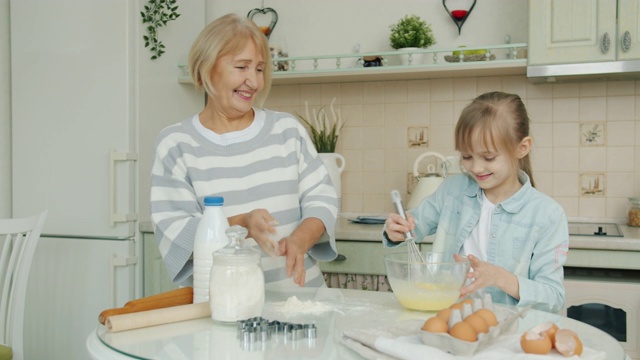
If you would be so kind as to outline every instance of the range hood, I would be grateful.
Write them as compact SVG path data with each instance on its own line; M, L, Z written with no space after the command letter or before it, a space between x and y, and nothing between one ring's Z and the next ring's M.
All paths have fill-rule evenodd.
M527 76L531 82L560 82L590 80L624 80L640 78L640 60L627 60L623 61L618 61L550 65L543 65L527 66Z

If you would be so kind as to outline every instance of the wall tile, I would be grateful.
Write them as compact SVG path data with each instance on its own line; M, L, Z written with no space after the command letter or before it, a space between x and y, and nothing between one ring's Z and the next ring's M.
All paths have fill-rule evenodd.
M363 92L363 96L364 104L384 104L384 94L385 82L369 82L364 85Z
M579 122L579 103L578 98L557 98L553 100L553 123Z
M531 83L523 76L492 77L325 84L275 85L267 103L269 108L292 112L304 111L304 101L308 100L310 106L316 108L330 103L332 94L339 94L336 107L341 110L346 123L339 141L338 150L346 159L347 165L342 177L342 212L386 213L394 210L387 194L392 189L398 189L406 198L408 178L416 158L426 151L436 151L446 156L455 154L453 132L461 110L478 94L499 90L518 93L526 104L531 120L531 135L534 140L531 156L537 188L559 202L570 218L624 221L626 217L626 197L640 195L640 81L601 81L570 83ZM604 137L600 146L581 145L583 127L594 124L602 124ZM605 193L598 195L581 195L581 176L602 176ZM408 127L416 128L427 127L428 148L409 148L407 143Z
M537 147L534 142L534 146L530 154L531 162L532 166L535 171L535 175L539 172L548 172L552 171L553 167L553 152L551 148ZM568 171L568 169L564 171Z
M552 168L554 172L579 172L579 161L580 153L578 147L573 147L571 148L563 148L562 151L557 151L553 152L553 163Z
M385 104L392 104L396 103L405 104L407 101L407 90L406 81L387 81L384 90Z
M579 85L579 96L584 97L588 97L607 96L607 89L606 82L597 81L595 82L581 82Z
M580 165L579 172L602 172L606 171L607 164L606 163L607 160L606 155L607 151L606 147L581 147L580 150Z
M341 104L345 105L346 104L350 104L361 105L363 102L363 93L364 83L360 82L354 83L341 83Z
M553 123L553 147L575 147L579 145L579 140L580 136L579 131L579 124L575 123Z
M430 110L429 112L430 104L427 102L416 102L412 103L407 103L407 124L410 126L428 126L430 122Z
M457 119L453 112L453 102L449 101L443 101L433 102L433 100L430 104L430 112L429 116L431 125L454 124L456 123Z
M616 147L610 146L607 150L607 159L606 161L607 165L606 172L632 172L634 164L634 146L620 147Z
M577 185L579 184L579 176L578 172L561 172L557 171L553 173L553 185L552 196L556 197L557 196L563 197L570 196L579 196L579 190Z
M549 148L553 146L553 125L549 123L543 124L538 123L530 125L530 134L533 139L533 144L534 148Z
M385 144L385 136L384 138L385 128L383 127L364 127L362 131L363 131L363 150L376 149L383 149Z
M579 199L579 204L580 208L579 215L580 217L591 218L606 218L606 203L605 198L585 198L583 197Z
M430 101L453 101L453 84L452 79L435 79L431 80L430 97Z
M517 94L523 99L527 99L527 91L528 87L527 86L528 80L521 76L507 76L502 78L502 91L509 93Z
M553 85L553 98L557 99L558 98L576 97L579 96L579 83L558 83Z
M553 96L553 85L545 83L535 83L527 82L527 99L551 99Z
M368 152L364 153L362 149L352 150L346 149L342 149L338 152L345 158L345 168L343 172L359 172L363 170L363 160L364 154L368 154Z
M635 130L636 126L634 121L616 121L614 122L608 122L606 132L607 140L607 145L612 147L621 146L634 146L636 137L635 134Z
M407 82L407 102L412 103L428 103L430 96L430 80L411 80Z
M635 116L635 96L615 96L607 98L607 121L624 121L633 120Z
M340 137L342 141L342 149L345 150L349 149L350 150L359 150L363 148L363 132L361 127L348 127L344 128L343 127Z
M548 123L552 122L553 118L553 102L548 99L528 99L526 105L530 120L532 124L544 123Z
M623 81L608 81L606 89L607 89L607 96L635 95L635 81L631 80L627 80Z
M385 105L384 112L385 122L385 126L391 127L402 126L406 127L408 122L407 112L407 108L406 104L390 103Z
M377 104L367 104L363 106L363 126L368 127L383 127L385 123L385 114L384 110L385 106L382 102Z
M502 91L502 80L501 82L502 77L479 77L477 80L477 95L483 94L489 92L498 91Z
M477 83L476 78L453 78L453 100L460 100L468 102L474 99L478 95L477 90Z
M600 122L606 120L607 112L607 108L606 97L603 96L599 97L581 97L579 100L579 114L581 122L591 122L589 121Z

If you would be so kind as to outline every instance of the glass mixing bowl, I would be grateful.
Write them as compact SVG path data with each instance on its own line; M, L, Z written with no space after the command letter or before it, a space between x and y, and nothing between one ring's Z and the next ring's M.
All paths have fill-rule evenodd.
M424 262L420 263L408 260L408 251L404 251L385 255L384 260L388 280L396 298L406 309L422 311L438 311L448 307L458 300L460 293L460 289L465 282L466 275L470 268L469 261L456 262L452 259L444 259L443 253L429 252L423 253Z

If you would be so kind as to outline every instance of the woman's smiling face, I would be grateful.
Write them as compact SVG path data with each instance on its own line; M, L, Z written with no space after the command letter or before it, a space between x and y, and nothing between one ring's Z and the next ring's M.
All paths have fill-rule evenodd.
M242 116L250 111L256 95L264 86L264 78L263 71L266 65L265 60L253 42L249 41L245 47L240 53L221 56L215 64L211 73L211 80L215 93L210 100L218 110L223 113L229 118L236 118Z

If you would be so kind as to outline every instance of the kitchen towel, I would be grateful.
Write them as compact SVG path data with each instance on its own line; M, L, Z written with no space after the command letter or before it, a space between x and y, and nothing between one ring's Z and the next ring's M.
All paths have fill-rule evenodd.
M113 315L107 318L105 325L109 332L116 332L158 325L194 319L211 316L211 312L209 302L199 302L201 303L183 305L126 314L117 315Z
M442 360L469 359L469 357L458 357L422 343L420 329L424 321L415 319L402 321L390 326L377 328L346 330L342 331L341 342L348 347L367 359L384 360L392 359L413 360L437 359ZM553 350L549 355L545 357L523 353L519 344L520 334L500 336L497 341L490 346L480 351L470 358L477 360L497 360L501 359L516 360L532 360L544 358L553 359L568 359ZM606 358L606 353L585 347L580 360L600 360Z

